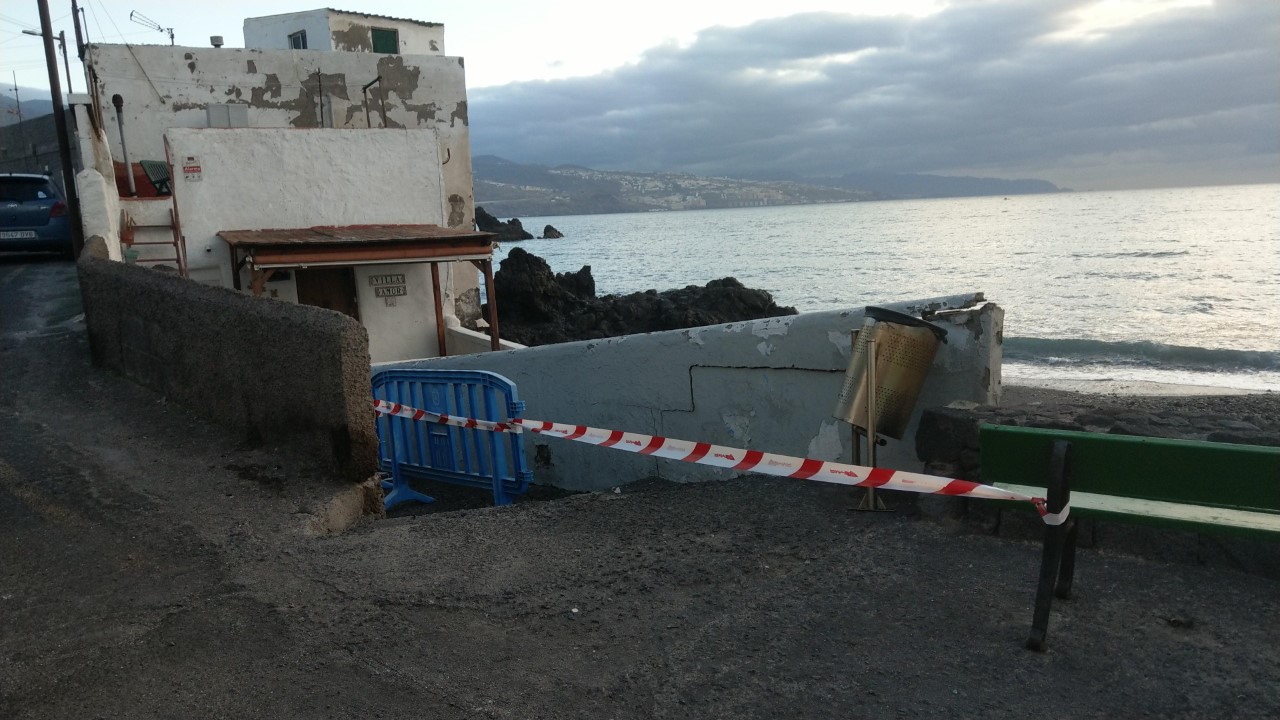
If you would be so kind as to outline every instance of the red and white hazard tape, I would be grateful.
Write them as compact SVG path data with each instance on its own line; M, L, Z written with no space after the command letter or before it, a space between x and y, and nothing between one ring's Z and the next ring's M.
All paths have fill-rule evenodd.
M787 456L697 442L577 425L570 425L520 418L499 422L449 416L376 399L373 407L377 413L440 424L498 432L519 432L523 429L588 444L663 458L747 472L852 486L1032 503L1047 524L1059 525L1067 519L1069 507L1058 513L1047 513L1045 500L984 484L883 468L866 467L812 459Z

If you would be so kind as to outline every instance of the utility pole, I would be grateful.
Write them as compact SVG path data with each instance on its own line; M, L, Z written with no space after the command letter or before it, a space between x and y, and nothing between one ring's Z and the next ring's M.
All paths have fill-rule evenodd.
M66 47L65 31L60 31L56 39L58 40L64 62L67 80L67 92L70 93L74 92L72 86L68 57ZM40 33L33 30L22 30L23 34L40 37Z
M53 43L54 38L48 0L38 0L42 36L51 92L54 100L53 107L56 131L58 135L60 155L65 192L71 217L72 252L78 257L84 245L82 220L74 169L72 165L69 133L64 102Z
M19 94L19 90L16 79L16 71L13 71L13 85L12 90L15 96L16 107L18 118L18 122L22 123L23 120Z
M30 149L26 146L25 131L25 127L23 124L23 118L18 85L16 79L16 71L13 71L13 85L12 90L15 96L16 112L17 112L20 141L24 149L24 153Z
M83 61L85 53L85 47L86 41L81 29L81 15L77 0L72 0L71 3L77 49L78 58Z

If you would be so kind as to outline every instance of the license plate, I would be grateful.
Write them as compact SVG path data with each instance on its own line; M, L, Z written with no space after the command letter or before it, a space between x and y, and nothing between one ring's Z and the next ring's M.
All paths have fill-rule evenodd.
M35 231L0 231L0 239L23 239L34 238L37 236Z

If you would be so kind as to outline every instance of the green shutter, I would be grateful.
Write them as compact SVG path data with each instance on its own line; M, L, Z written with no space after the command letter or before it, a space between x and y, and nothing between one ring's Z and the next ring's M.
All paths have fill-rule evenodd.
M398 30L388 29L372 28L371 32L372 48L375 53L399 54Z

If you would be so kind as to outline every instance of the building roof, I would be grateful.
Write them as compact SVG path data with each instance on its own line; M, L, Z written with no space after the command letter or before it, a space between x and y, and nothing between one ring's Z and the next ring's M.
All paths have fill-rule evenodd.
M366 13L355 11L350 11L332 8L325 8L330 12L357 16L367 18L374 18L414 24L426 27L442 27L443 23L428 22L405 18Z
M377 224L376 225L316 226L308 228L243 230L225 230L217 232L228 244L240 246L254 246L300 244L354 244L372 242L408 242L425 240L434 241L465 241L469 244L476 242L491 242L496 234L456 228L448 228L430 224Z
M465 260L489 260L496 234L434 225L353 225L349 226L319 226L308 228L245 230L222 230L217 233L233 250L244 254L245 261L255 268L284 267L311 265L349 265L394 262L435 262Z

